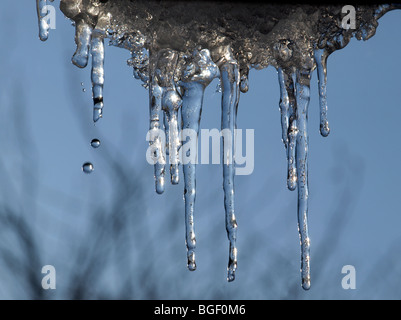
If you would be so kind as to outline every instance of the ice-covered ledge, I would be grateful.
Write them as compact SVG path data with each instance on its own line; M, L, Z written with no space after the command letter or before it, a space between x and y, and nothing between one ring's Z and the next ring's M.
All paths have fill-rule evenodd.
M94 105L93 121L97 121L102 117L104 74L104 39L109 39L112 45L130 50L132 57L128 62L133 68L135 77L141 80L149 92L150 130L150 144L154 151L156 192L164 193L166 166L169 161L172 185L179 183L179 149L184 145L179 138L181 129L190 129L198 133L204 89L215 78L219 76L222 90L222 129L233 131L236 126L236 113L240 93L248 92L248 75L251 68L261 69L271 65L277 69L280 88L280 105L283 143L286 149L288 165L287 185L290 190L298 189L298 221L301 244L301 261L302 285L305 290L310 288L310 242L308 234L308 147L307 116L311 73L316 67L319 84L320 116L320 132L325 137L330 131L327 116L326 83L327 79L326 58L335 51L344 48L353 36L360 40L366 40L375 34L379 18L388 11L399 8L399 4L345 7L341 5L278 5L249 2L194 1L108 0L61 0L60 8L67 17L74 21L76 32L75 40L77 47L71 62L84 69L92 55L92 86ZM230 243L228 270L228 281L234 280L237 263L236 234L237 226L234 209L235 154L231 152L224 159L223 168L227 235ZM184 176L185 213L188 266L190 270L196 270L195 253L194 209L196 192L195 163L182 164ZM46 21L46 0L37 0L40 31L40 39L47 40L49 27ZM235 143L233 139L223 139L224 146L232 149ZM162 138L164 131L167 139Z

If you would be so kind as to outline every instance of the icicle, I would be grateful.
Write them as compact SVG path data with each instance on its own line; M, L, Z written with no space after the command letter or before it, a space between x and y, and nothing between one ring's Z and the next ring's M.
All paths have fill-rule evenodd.
M231 49L227 48L223 63L220 66L220 73L222 88L222 114L221 127L222 131L228 129L231 134L225 136L223 140L223 182L226 229L229 242L229 252L228 273L227 280L230 282L235 279L235 273L237 266L237 257L236 238L237 224L234 209L234 179L235 173L234 144L236 124L236 118L240 92L239 91L240 81L239 67L237 62L232 55Z
M47 0L36 0L36 4L38 20L39 28L39 37L41 41L46 41L48 38L50 26L46 20L48 20L46 18L49 13L47 4ZM54 0L50 0L51 2Z
M286 83L284 71L280 68L278 68L278 76L280 88L280 104L279 104L281 116L282 139L282 140L287 150L288 146L288 140L289 118L289 99L286 87Z
M103 102L103 96L104 74L104 43L103 36L99 33L95 31L92 36L91 44L92 64L91 76L94 107L93 110L93 121L95 122L99 120L102 116Z
M166 154L168 157L170 153L169 142L170 139L169 134L170 131L168 117L166 112L163 112L163 121L166 138L165 147ZM162 101L163 103L163 100ZM162 108L163 110L163 107Z
M150 131L152 135L157 135L158 130L160 130L160 115L161 111L162 89L156 82L154 79L154 75L150 72L149 79L149 100L150 122ZM155 189L158 194L162 194L165 189L165 162L163 150L163 142L159 136L156 136L155 139L150 141L150 146L154 145L155 151L156 153L155 158L157 161L154 165Z
M296 113L298 121L298 132L296 140L296 161L298 180L298 224L301 246L301 263L302 287L307 291L310 287L310 241L308 233L308 149L308 142L307 119L308 107L310 99L310 79L311 75L309 70L299 70L296 74L296 102L297 104Z
M249 25L255 16L251 11L247 12L247 4L229 7L219 4L213 8L215 14L209 15L207 11L209 4L197 4L193 7L184 1L175 8L183 13L185 19L177 19L160 8L159 2L90 0L60 0L60 9L66 16L74 21L76 28L75 40L77 47L71 62L81 68L86 67L91 46L94 109L93 120L97 121L102 116L104 73L104 38L109 37L111 45L131 50L132 56L128 63L133 67L135 77L143 82L144 88L149 88L150 128L149 132L152 158L156 159L154 169L156 192L164 193L166 154L169 153L171 180L173 184L178 183L178 158L184 154L195 161L183 162L187 257L189 270L196 270L195 252L194 211L196 192L196 149L187 149L186 143L197 140L205 87L216 77L221 75L218 91L222 93L223 169L223 180L226 230L230 244L228 270L228 281L234 280L237 263L236 234L237 228L234 209L235 139L236 116L240 91L246 93L249 88L248 74L249 68L262 69L272 63L280 66L278 74L281 93L280 102L282 137L287 153L287 185L290 190L298 189L298 222L302 253L301 260L302 286L307 290L310 286L310 242L308 234L308 148L307 115L310 91L310 75L313 63L311 48L315 48L314 55L318 73L320 106L320 133L326 137L330 131L327 119L326 66L328 55L346 46L352 37L366 40L375 34L379 18L387 11L401 8L401 4L378 5L374 7L360 5L357 9L358 21L356 28L346 29L339 22L341 7L288 6L284 9L258 6L259 15L274 23ZM50 19L54 8L47 5L47 0L36 0L40 40L45 41L55 21ZM178 136L178 110L181 106L182 133L188 128L195 132L181 145ZM243 10L244 14L227 28L221 28L221 21L230 20ZM213 48L213 62L207 49L188 54L194 46ZM88 174L93 171L92 163L85 163L82 170ZM182 23L194 9L200 14L191 17L191 23ZM94 149L100 146L100 140L94 139L91 144ZM148 54L148 50L154 50L158 53L153 56ZM160 20L169 28L160 28ZM293 71L302 66L303 70ZM236 49L233 53L230 46ZM228 46L219 47L223 43ZM162 110L164 118L160 118Z
M188 269L192 271L196 270L195 254L194 250L196 246L196 241L194 227L194 218L193 220L196 192L196 164L194 163L183 164L184 181L185 187L184 191L185 207L186 242L187 249ZM189 82L184 87L184 93L182 109L182 119L183 129L191 129L198 132L202 106L203 102L204 86L202 83L196 82ZM197 152L196 150L190 150L190 153ZM192 157L191 153L187 155Z
M295 191L297 184L297 177L296 154L296 143L298 132L296 116L292 115L290 118L290 124L288 136L287 162L287 188L291 191Z
M183 88L184 92L182 100L181 116L182 120L182 134L185 129L190 129L198 135L204 92L205 88L212 80L218 76L219 72L217 67L211 59L209 50L204 49L200 51L195 51L193 55L193 61L187 64L186 68L183 73L183 80L178 84ZM193 161L183 162L184 184L185 216L186 238L188 269L192 271L196 270L195 253L196 241L194 227L194 212L196 193L196 169L197 149L193 150L189 149L186 153L186 157ZM190 143L193 138L189 137L183 143ZM195 145L193 140L191 145Z
M165 116L167 120L168 129L166 126L166 132L168 132L167 139L169 154L170 165L171 183L174 184L179 184L179 168L178 164L179 160L178 151L180 145L180 141L178 131L178 110L181 106L182 102L181 98L174 88L171 88L163 91L162 107L165 112Z
M76 22L76 29L75 40L77 48L72 58L72 63L80 68L84 68L87 66L88 62L89 53L92 33L93 29L82 19Z
M327 118L327 109L328 111L327 102L326 86L327 82L327 56L328 58L327 52L323 49L316 49L314 52L314 57L316 62L317 68L318 79L319 89L320 116L320 132L322 136L327 137L330 132L329 124Z
M174 80L174 75L178 60L178 52L171 50L165 50L160 52L156 70L158 77L159 84L163 87L162 104L162 109L164 112L164 120L166 135L166 152L169 156L170 166L171 183L175 185L179 183L179 156L178 152L180 145L180 141L178 131L178 111L182 103L181 97L176 90Z
M295 159L295 149L297 133L298 133L296 115L296 108L294 92L293 77L286 74L280 67L278 70L278 74L280 89L280 108L281 116L282 138L284 144L286 148L287 156L287 188L292 191L296 189L297 179L297 173Z

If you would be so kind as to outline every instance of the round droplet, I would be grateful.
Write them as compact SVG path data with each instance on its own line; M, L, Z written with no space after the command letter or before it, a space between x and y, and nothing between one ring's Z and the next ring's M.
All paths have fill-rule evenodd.
M228 282L233 282L235 279L235 274L232 270L228 270L228 274L227 279Z
M194 271L196 270L195 253L193 250L189 250L187 253L187 259L188 257L187 263L187 267L189 271Z
M82 92L86 92L86 89L84 88L83 87Z
M307 291L308 290L309 290L311 286L311 282L310 277L305 277L307 278L302 278L302 288Z
M330 131L330 129L328 121L327 120L325 121L324 122L320 124L320 132L323 137L327 137L329 135Z
M165 189L165 183L164 178L165 177L161 176L158 178L157 179L155 183L156 191L157 194L163 194Z
M99 147L101 143L99 139L93 139L91 142L91 146L94 148L98 148Z
M296 189L297 185L297 174L295 169L289 169L288 172L287 182L287 186L290 191L294 191Z
M87 162L83 164L82 167L82 171L87 174L90 174L94 169L93 164L89 162Z

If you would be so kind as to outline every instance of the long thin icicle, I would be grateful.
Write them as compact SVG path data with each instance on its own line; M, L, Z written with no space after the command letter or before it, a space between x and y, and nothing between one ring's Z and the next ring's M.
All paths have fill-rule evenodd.
M287 91L289 98L289 113L290 115L289 122L287 160L288 168L287 181L287 185L288 189L292 191L296 189L297 183L297 179L296 154L295 146L298 133L297 114L297 104L295 94L295 88L294 84L295 78L295 73L293 73L289 76L286 76L287 82Z
M287 156L287 188L292 191L296 189L297 181L297 173L295 160L296 140L298 132L296 116L296 105L293 75L287 75L280 67L278 70L278 74L280 89L280 109L281 115L282 137L283 142L286 148Z
M93 121L95 122L99 120L102 116L103 105L103 96L104 74L104 43L103 36L95 31L92 35L91 45L92 63L91 77L92 83L93 100L94 104L93 111Z
M235 279L235 273L237 266L237 255L236 240L237 224L234 209L234 180L235 172L234 145L237 109L238 108L240 79L239 68L237 61L232 56L231 49L227 55L226 53L225 61L220 67L220 75L222 91L222 112L221 127L224 136L223 143L223 185L224 193L225 219L227 235L229 240L229 252L228 273L227 280L230 282ZM224 130L228 130L228 134L224 134Z
M190 271L196 270L195 252L196 242L194 226L194 211L196 195L196 164L190 162L183 165L184 180L185 218L186 235L187 257L187 266ZM184 91L183 102L181 111L182 115L182 121L183 129L192 129L198 134L202 107L204 91L205 88L203 84L198 82L189 82L184 85ZM196 148L195 150L189 150L188 157L192 157L196 159L196 155L192 154L197 152ZM188 143L194 143L190 141L185 141Z
M168 132L168 144L170 165L171 183L174 184L179 184L179 159L178 152L180 141L178 131L178 111L182 104L182 100L174 88L170 88L163 91L162 107L165 111L165 115L167 120L168 128L166 128L166 132Z
M184 80L180 82L180 86L184 89L181 112L182 124L182 133L186 128L196 133L196 137L190 136L183 143L191 143L191 139L196 139L199 131L199 127L203 102L204 91L206 87L212 80L218 76L219 72L218 68L211 59L209 50L194 51L193 58L194 61L188 64L186 69L183 73ZM185 216L187 257L187 268L192 271L196 270L195 252L196 242L194 227L194 212L196 193L196 169L197 149L193 140L191 145L195 147L194 151L190 149L186 151L186 157L196 161L188 161L188 163L183 162L184 184Z
M278 71L278 76L280 88L280 102L279 104L281 116L282 139L282 140L286 148L288 148L288 141L289 119L289 99L287 90L286 85L286 81L284 71L280 68L278 68L277 73Z
M296 160L298 180L298 224L301 246L301 264L302 286L306 291L310 288L310 241L308 233L308 198L309 194L308 187L308 133L307 129L308 113L308 107L310 99L310 70L298 70L296 77L296 95L298 127L299 131L297 135L296 146Z
M160 53L157 65L158 78L161 86L163 87L162 104L162 109L164 112L164 120L166 135L166 152L169 156L170 167L171 183L175 185L179 183L179 156L178 152L180 145L178 126L178 111L181 106L182 100L175 87L174 78L174 74L176 70L178 59L178 55L176 51L170 50L165 50Z
M329 123L327 119L327 112L328 108L327 103L327 92L326 88L327 82L327 59L328 55L325 49L316 49L314 52L314 57L316 62L317 68L318 79L319 91L320 115L320 132L322 136L327 137L330 132Z
M159 130L161 130L161 123L160 119L161 113L162 88L158 85L154 79L154 75L150 72L149 87L149 100L150 122L150 133L155 135L151 140L150 145L154 147L155 153L156 153L154 158L158 161L154 165L155 189L158 194L162 194L165 189L165 162L163 150L164 146L163 147L164 141L162 141L160 136L157 135Z

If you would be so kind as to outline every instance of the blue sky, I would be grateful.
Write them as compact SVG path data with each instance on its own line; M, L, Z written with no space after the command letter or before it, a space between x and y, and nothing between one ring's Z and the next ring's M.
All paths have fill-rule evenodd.
M401 298L396 288L400 274L398 246L400 235L401 213L398 193L401 176L398 163L401 157L399 121L401 114L400 90L401 12L390 12L380 19L376 35L366 42L354 40L344 49L336 52L328 58L328 99L331 133L326 139L319 135L319 115L316 71L312 76L309 128L310 139L309 166L310 201L309 206L310 232L312 247L312 289L304 293L300 287L299 260L300 254L296 215L296 192L286 191L286 160L281 138L278 79L275 69L251 70L249 92L241 95L238 116L238 128L255 130L255 170L251 176L236 176L236 213L239 226L238 234L239 262L236 282L228 284L225 279L228 249L224 226L224 214L222 186L222 169L217 165L198 166L196 221L198 270L193 273L186 271L185 264L183 186L168 186L164 196L156 195L153 184L153 169L145 160L148 113L147 91L132 76L132 71L126 64L130 52L113 47L106 47L104 102L104 118L93 126L89 67L81 70L73 66L70 59L75 49L74 30L70 22L57 11L57 30L51 30L49 40L43 43L39 40L34 2L24 7L18 6L15 1L9 1L2 6L0 16L2 49L0 53L0 139L2 163L9 174L10 184L0 186L2 203L13 198L21 207L35 205L35 215L30 217L37 238L43 249L43 264L54 264L58 267L61 286L65 285L60 256L64 250L73 250L67 236L72 228L79 235L83 235L89 222L83 216L93 205L109 201L113 195L112 184L101 159L107 149L122 165L136 168L143 173L141 184L147 207L144 213L152 228L142 241L147 242L146 236L170 240L176 253L174 257L163 256L163 277L174 283L177 278L193 289L185 298L212 298L204 284L213 280L222 297L253 299L292 297L299 298ZM215 92L216 80L206 89L201 126L208 129L220 127L220 94ZM157 235L155 230L168 213L165 209L174 205L178 207L174 220L179 224L173 234ZM349 264L355 266L357 273L357 290L341 289L341 267ZM28 136L35 146L22 144L22 154L15 143L16 139L23 139L14 133L19 121L26 121ZM0 298L18 298L21 294L10 289L11 284L4 280L0 286ZM39 187L30 190L21 182L26 175L25 167L37 180ZM163 298L182 298L182 288L178 284L163 292ZM93 162L96 171L89 175L82 174L81 165L87 161ZM335 234L339 216L345 221L344 228L333 238L327 238L328 233ZM318 244L324 244L324 261L315 260ZM99 149L92 149L89 142L97 137L103 142ZM273 262L279 257L290 264L285 269ZM24 113L12 112L17 102L24 106ZM162 256L165 241L157 245L156 256ZM67 210L71 203L77 204L81 211ZM62 298L56 291L50 298ZM87 91L82 91L81 81Z

